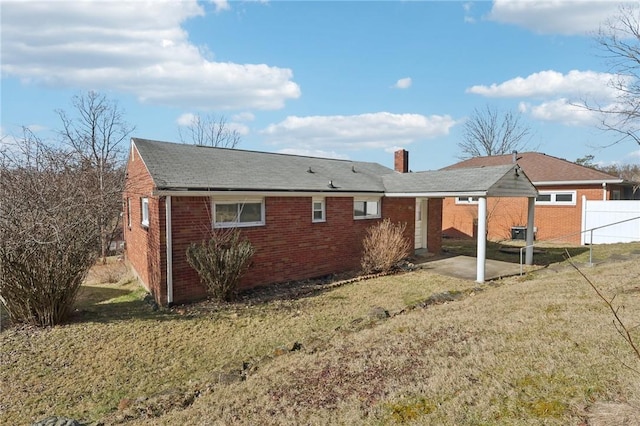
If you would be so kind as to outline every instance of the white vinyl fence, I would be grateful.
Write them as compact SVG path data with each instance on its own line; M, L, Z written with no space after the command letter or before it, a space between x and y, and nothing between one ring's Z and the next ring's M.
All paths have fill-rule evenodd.
M588 244L600 244L624 242L640 241L640 200L600 201L588 200L583 196L582 203L583 210L582 215L582 227L581 242L583 245Z

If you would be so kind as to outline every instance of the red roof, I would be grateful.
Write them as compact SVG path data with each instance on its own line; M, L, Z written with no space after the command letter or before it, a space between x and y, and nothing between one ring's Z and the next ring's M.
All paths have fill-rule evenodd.
M524 152L522 153L517 153L516 162L520 166L527 176L533 183L554 182L581 182L592 181L595 183L601 183L605 181L609 183L616 182L622 182L621 178L587 167L556 157L536 152ZM493 166L509 164L513 163L513 154L506 154L504 155L474 157L446 167L442 170L463 168Z

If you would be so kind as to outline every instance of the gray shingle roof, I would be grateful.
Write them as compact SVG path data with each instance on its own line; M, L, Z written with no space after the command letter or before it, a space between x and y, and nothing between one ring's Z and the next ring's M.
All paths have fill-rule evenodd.
M389 175L382 177L387 193L403 193L424 192L432 196L471 193L483 193L490 196L536 196L537 192L524 173L514 165L501 165L503 166L484 167L448 170L429 171L403 174Z
M480 193L496 196L536 196L536 190L523 173L515 174L514 165L420 172L402 174L376 163L281 154L180 144L133 138L132 142L136 147L158 190L256 191L324 192L331 193L343 192L408 194L419 193L428 196L449 196L453 194Z
M200 146L163 142L134 138L133 141L155 184L158 189L226 190L268 191L352 192L385 192L381 176L396 173L392 170L376 163L321 158ZM331 181L335 189L329 186Z

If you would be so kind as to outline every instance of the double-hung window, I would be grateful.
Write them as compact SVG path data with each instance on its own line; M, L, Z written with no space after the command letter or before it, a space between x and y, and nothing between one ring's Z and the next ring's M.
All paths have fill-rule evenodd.
M214 224L215 228L259 226L265 224L265 218L264 199L249 199L237 200L229 199L227 200L213 200Z
M149 200L147 197L143 197L142 199L141 197L141 225L144 227L149 227Z
M374 198L354 198L354 219L362 219L381 218L380 197Z
M324 198L313 198L312 203L312 222L326 222L326 207Z
M576 191L540 191L538 196L536 198L536 204L541 205L576 205Z

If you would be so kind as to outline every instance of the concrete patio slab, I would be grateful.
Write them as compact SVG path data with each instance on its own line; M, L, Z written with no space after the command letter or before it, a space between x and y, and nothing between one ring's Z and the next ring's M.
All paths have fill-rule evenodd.
M463 256L455 256L442 259L432 260L420 260L415 263L419 268L431 271L440 274L470 280L475 281L477 276L477 260L475 257ZM485 266L485 281L497 279L504 277L518 275L520 274L520 266L519 264L487 259Z

